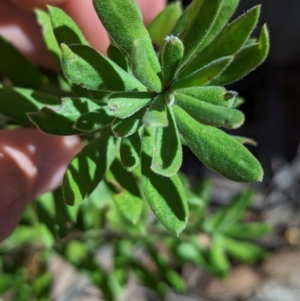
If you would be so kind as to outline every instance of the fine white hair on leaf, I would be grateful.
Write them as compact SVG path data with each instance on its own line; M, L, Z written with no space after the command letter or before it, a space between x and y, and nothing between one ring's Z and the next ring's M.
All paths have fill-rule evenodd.
M167 42L171 42L178 37L174 36L175 35L169 35L167 36L163 39Z

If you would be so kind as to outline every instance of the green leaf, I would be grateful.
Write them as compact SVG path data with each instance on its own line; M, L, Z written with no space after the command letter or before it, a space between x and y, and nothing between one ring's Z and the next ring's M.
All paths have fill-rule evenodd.
M177 93L184 94L192 97L204 102L219 106L226 107L231 107L233 103L235 100L237 93L233 91L228 91L223 87L213 86L209 86L201 87L203 86L199 86L197 87L193 87L178 89L174 95L176 96Z
M117 93L112 93L108 101L108 105L113 112L116 117L122 118L126 118L132 115L141 109L145 106L155 97L155 93L149 92L121 92Z
M183 12L179 19L178 19L171 32L171 35L178 36L184 31L187 25L189 16L189 12L190 6L183 11Z
M219 106L214 105L183 94L175 93L175 100L176 104L186 111L186 112L196 120L204 124L218 127L222 127L232 129L239 127L244 123L244 117L243 113L237 110Z
M166 36L170 34L171 31L180 17L182 13L181 3L178 1L175 2L170 4L166 6L166 8L157 15L148 26L148 30L152 41L157 47L162 48L164 44L164 40Z
M171 35L166 37L164 47L162 51L161 57L162 63L162 70L163 86L166 87L168 86L175 76L178 67L182 58L184 52L184 48L183 44L180 39L176 37Z
M135 225L138 221L142 212L143 204L143 200L141 199L139 190L135 179L132 173L126 172L119 161L115 160L111 167L109 175L107 179L109 183L115 187L116 193L112 196L115 203L117 207L124 216L127 219Z
M190 87L195 86L201 86L209 84L212 80L216 78L226 70L226 69L230 64L232 62L233 58L232 56L228 56L214 61L211 63L198 70L186 77L182 78L178 75L179 80L178 80L171 86L171 90L173 91L178 89Z
M118 66L122 68L123 70L128 71L128 63L125 57L122 52L121 52L119 48L118 48L112 44L111 43L107 50L107 54L110 59L115 62Z
M0 113L22 124L27 125L33 125L28 118L27 113L32 112L38 111L45 106L48 106L54 109L60 108L61 102L59 97L54 96L41 92L35 92L34 90L21 88L11 88L13 89L5 88L0 88Z
M117 137L124 138L129 136L133 134L139 129L142 124L141 121L142 117L145 112L144 110L141 110L127 118L123 119L115 118L112 125L112 130L113 134Z
M67 45L76 44L80 44L89 45L85 38L83 34L77 25L62 9L52 6L47 6L49 12L54 34L59 45L63 43Z
M150 107L149 108L146 112L143 118L143 122L146 126L157 127L164 127L168 126L167 107L167 105L163 96L162 95L158 95L154 100Z
M120 156L121 162L123 166L126 170L131 172L133 170L137 167L140 162L141 141L141 137L138 131L132 135L126 138L127 139L122 139L120 149Z
M95 9L102 23L109 34L118 45L119 47L127 56L131 61L133 53L133 48L132 46L134 41L139 39L143 40L145 49L147 53L148 59L151 66L156 74L160 74L160 66L149 35L143 23L140 12L134 0L93 0Z
M253 263L262 260L266 257L266 253L265 252L262 248L251 243L245 242L239 242L232 239L224 236L223 241L224 247L227 253L234 258L249 263Z
M242 50L235 56L233 61L229 67L217 78L210 83L216 85L226 85L234 82L242 78L261 64L266 58L269 51L269 36L266 24L264 25L260 34L258 44L251 45Z
M157 127L155 130L154 142L153 155L151 167L152 171L165 177L169 177L177 173L182 163L182 149L177 128L175 119L172 107L167 106L167 111L169 123L168 127Z
M236 222L243 217L253 198L253 192L245 190L238 194L226 205L222 207L216 212L212 215L206 218L203 224L204 231L212 233L217 232L217 230L222 231L223 227L227 227L229 225L236 225Z
M256 158L242 145L234 139L222 131L213 127L200 124L186 113L186 112L176 105L173 106L179 131L181 133L191 149L196 155L205 165L231 180L245 182L261 181L263 176L263 170Z
M156 174L150 169L153 146L153 134L151 135L145 132L142 142L142 151L141 162L142 168L141 185L143 193L152 210L163 226L178 236L185 227L188 219L188 207L183 186L178 176L176 175L169 177L163 177Z
M187 25L180 37L183 42L185 50L184 56L180 66L182 66L187 62L196 51L199 46L204 40L209 33L220 10L223 0L217 0L213 1L207 0L199 0L192 2L190 7Z
M218 276L222 278L226 277L229 272L230 268L230 264L227 258L225 253L224 246L223 238L222 236L218 234L214 234L211 239L211 244L209 252L209 261L210 269L213 274Z
M36 67L30 62L8 41L4 37L0 36L0 71L11 81L13 85L26 88L38 89L42 84L42 76Z
M162 86L161 83L160 79L156 73L154 71L151 66L147 57L147 54L144 43L144 40L140 39L139 40L135 40L133 43L132 58L132 71L135 77L150 90L158 92L161 91Z
M41 27L42 29L43 39L48 51L51 53L54 58L55 59L57 68L60 69L61 61L61 51L54 34L49 14L43 10L41 9L35 9L36 18L38 23Z
M272 227L266 223L258 222L250 222L252 223L242 224L238 224L236 223L230 224L220 229L222 233L233 238L238 239L255 239L270 233L271 231L272 233Z
M259 17L260 11L260 6L256 6L224 28L221 32L215 39L215 40L204 49L194 58L187 64L183 71L181 76L185 76L206 65L207 63L226 56L231 56L237 53L244 44L245 44L256 25Z
M80 116L77 120L74 126L74 128L80 131L86 132L98 130L103 128L112 123L114 119L114 115L113 114L110 110L108 106L106 106L98 109L94 111L88 112Z
M198 46L197 52L199 52L212 42L219 33L226 25L230 18L233 14L237 7L239 3L239 0L227 0L222 2L220 10L218 15L209 33L199 47Z
M63 180L63 190L65 202L70 205L78 204L87 198L94 190L102 179L104 175L109 168L117 153L118 147L118 142L115 138L111 136L110 131L102 135L98 138L84 147L82 151L72 160L67 170Z
M68 47L66 44L61 44L62 54L62 65L63 71L66 77L67 78L76 84L87 89L94 90L123 91L141 90L142 91L147 89L140 82L109 59L89 46L79 45L72 45Z
M28 116L33 123L42 131L49 134L58 135L73 135L81 133L81 132L73 127L76 121L81 115L99 108L99 105L92 101L86 98L71 98L67 97L62 99L62 103L60 107L56 110L46 107L44 107L39 111L35 113L28 113Z

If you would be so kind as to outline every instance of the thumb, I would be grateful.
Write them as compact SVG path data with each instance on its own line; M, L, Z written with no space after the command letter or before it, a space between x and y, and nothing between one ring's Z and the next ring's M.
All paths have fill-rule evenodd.
M0 131L0 181L1 185L0 192L0 241L9 235L17 225L27 204L35 197L46 191L54 189L61 183L64 173L69 162L76 153L80 150L81 146L78 137L59 137L46 135L34 129L19 129L11 131Z

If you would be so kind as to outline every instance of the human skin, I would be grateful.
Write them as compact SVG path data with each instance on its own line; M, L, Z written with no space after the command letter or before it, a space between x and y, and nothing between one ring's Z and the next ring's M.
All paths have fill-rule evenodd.
M60 185L64 173L69 162L81 149L80 140L76 137L61 137L46 135L35 129L24 128L11 131L0 131L0 241L10 235L18 223L27 204L43 192L51 190ZM54 61L46 49L42 40L40 28L36 22L32 11L34 7L45 8L46 4L55 5L61 8L73 18L79 26L92 46L105 54L109 42L106 32L97 17L92 5L92 0L0 0L0 34L4 36L20 50L30 60L34 63L45 68L55 70ZM142 12L146 24L165 6L166 0L137 0Z

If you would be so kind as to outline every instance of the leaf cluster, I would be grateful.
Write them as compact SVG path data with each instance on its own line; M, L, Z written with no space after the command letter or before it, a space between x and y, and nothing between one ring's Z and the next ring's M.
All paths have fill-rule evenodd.
M4 39L0 38L0 70L10 82L0 89L0 112L11 121L27 126L35 125L43 132L55 135L82 135L86 147L72 160L65 175L63 183L63 196L66 203L72 205L80 203L91 195L102 181L113 187L113 199L121 211L135 224L139 219L145 199L162 225L177 235L185 228L189 216L188 204L183 185L178 173L182 163L182 139L203 164L227 178L236 181L248 182L261 181L263 172L259 162L243 145L248 139L229 135L224 130L236 129L244 123L244 115L238 108L240 99L235 91L227 91L223 86L240 79L263 62L269 50L267 27L264 25L258 38L252 38L251 33L257 24L261 6L256 6L234 21L229 21L238 4L238 0L194 0L187 9L183 10L179 2L172 3L155 18L147 30L143 23L139 9L134 0L93 0L94 8L111 39L107 57L91 48L76 24L60 9L49 6L48 13L37 9L36 16L43 29L45 43L59 65L60 76L42 73L31 64ZM8 58L13 58L18 64L10 64ZM158 47L158 54L154 49L152 42Z
M9 291L15 301L28 300L49 300L49 294L53 279L46 267L49 260L55 256L61 257L81 274L86 275L92 283L100 289L105 300L118 300L133 275L143 285L148 287L164 298L170 289L182 294L186 288L185 280L179 271L188 263L205 270L209 273L222 278L228 275L232 262L236 261L250 263L262 260L265 256L265 251L255 244L255 240L270 232L270 227L264 223L242 221L253 197L253 192L246 190L239 193L212 213L209 200L212 187L209 180L205 180L190 188L185 177L180 175L184 185L189 207L192 213L186 231L178 238L170 235L155 219L151 218L151 212L147 206L142 209L142 218L133 226L129 217L125 216L112 196L111 185L101 183L85 203L78 207L66 207L61 204L61 190L46 194L41 197L27 209L21 223L13 234L0 247L1 258L0 265L0 294ZM110 268L98 258L102 249L111 250L111 263ZM37 262L33 263L29 258L35 258Z

